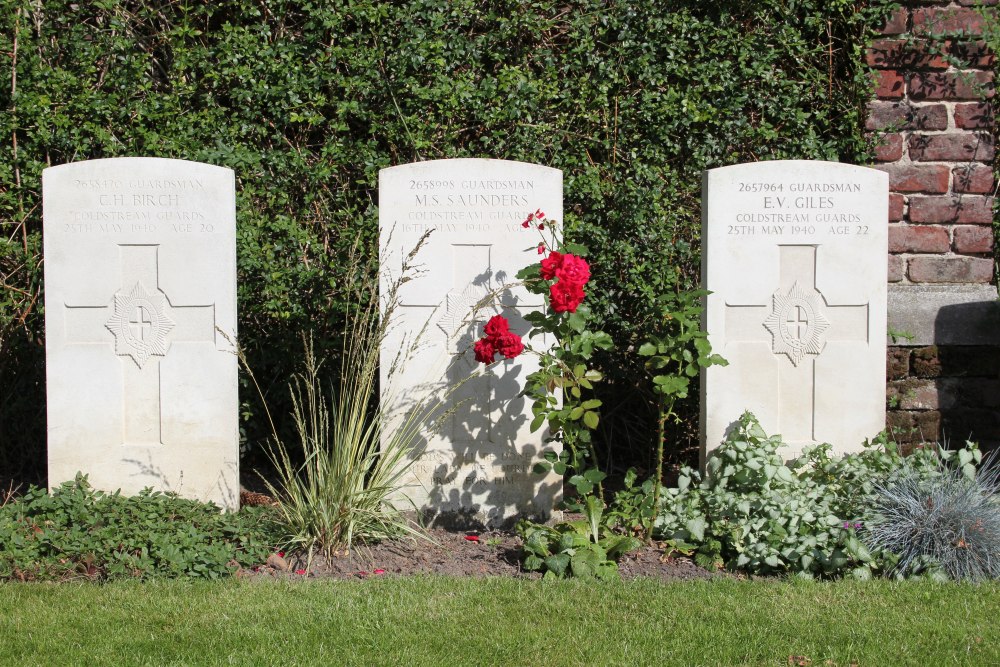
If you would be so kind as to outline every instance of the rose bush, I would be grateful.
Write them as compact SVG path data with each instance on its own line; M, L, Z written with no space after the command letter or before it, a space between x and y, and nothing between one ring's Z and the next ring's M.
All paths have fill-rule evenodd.
M590 431L598 426L600 400L585 395L602 376L589 366L594 350L612 348L612 341L606 333L589 329L590 310L584 303L586 296L585 288L591 277L590 265L585 258L586 248L577 244L565 243L556 231L559 224L539 209L527 216L521 227L534 230L542 236L537 250L543 258L518 272L517 277L529 292L543 296L547 302L547 308L524 315L533 328L526 336L551 335L558 343L539 353L539 370L527 376L523 394L532 400L533 432L547 423L551 433L550 441L558 442L564 447L561 455L549 450L539 472L553 470L560 475L573 471L570 481L583 494L590 493L604 476L596 467ZM510 360L526 350L521 337L510 331L508 319L496 314L484 327L484 336L474 343L475 360L485 364L493 363L498 353ZM586 471L588 459L591 467Z

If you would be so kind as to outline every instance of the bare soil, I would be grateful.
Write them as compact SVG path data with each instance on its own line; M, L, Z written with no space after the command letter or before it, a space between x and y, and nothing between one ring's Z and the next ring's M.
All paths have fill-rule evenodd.
M524 571L521 567L521 540L517 535L503 531L454 531L437 528L426 530L426 538L413 538L358 547L347 553L339 553L330 558L302 553L272 555L267 562L249 570L242 571L236 576L248 578L306 578L359 579L405 575L426 574L450 576L540 578L540 573ZM647 577L665 581L679 581L728 576L702 569L686 558L670 555L660 545L650 545L625 556L619 563L619 570L623 578Z

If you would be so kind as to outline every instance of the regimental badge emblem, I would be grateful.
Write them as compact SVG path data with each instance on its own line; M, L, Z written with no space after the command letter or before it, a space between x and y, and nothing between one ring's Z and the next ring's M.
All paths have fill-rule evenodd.
M119 291L114 296L114 314L105 325L115 337L115 351L118 356L130 356L141 369L150 356L165 356L167 349L166 335L176 324L165 314L166 298L159 290L148 290L141 282L137 282L130 292Z
M470 284L464 291L452 290L446 296L446 311L437 322L437 326L447 335L449 340L455 339L466 333L469 327L482 322L486 319L480 312L487 304L491 304L490 299L491 293L489 289L484 286ZM473 336L479 335L473 331Z
M775 292L773 296L772 311L764 322L764 327L772 334L772 350L775 355L785 354L794 366L798 366L805 355L820 355L826 343L824 333L831 325L823 313L824 302L820 293L815 290L803 290L796 281L787 293Z

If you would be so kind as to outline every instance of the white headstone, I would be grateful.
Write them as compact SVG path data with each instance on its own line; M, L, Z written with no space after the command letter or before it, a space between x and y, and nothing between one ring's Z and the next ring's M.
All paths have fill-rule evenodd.
M827 442L839 453L860 450L863 442L885 428L888 178L884 172L846 164L808 161L774 161L730 166L706 172L703 188L703 286L712 292L706 299L705 326L714 350L729 361L728 367L714 366L703 372L701 394L702 464L744 410L753 411L766 432L783 435L787 457L795 457L805 445Z
M528 163L483 159L452 159L409 164L381 170L379 187L380 241L388 256L381 270L382 294L399 274L402 257L413 249L426 230L434 230L416 260L424 274L402 286L398 322L382 351L383 408L397 419L426 396L445 397L444 410L452 412L436 433L427 432L419 444L416 459L405 481L404 495L420 509L433 515L461 512L489 524L502 523L517 515L547 515L561 496L561 477L552 473L542 475L531 471L543 452L547 430L530 433L531 402L520 396L527 375L538 369L537 357L526 353L500 363L489 373L474 359L472 348L490 317L499 312L509 319L512 331L523 336L530 327L522 316L542 306L542 299L515 285L518 270L538 261L538 233L521 226L528 214L540 208L550 218L562 221L562 171ZM418 351L392 379L387 374L404 343L404 337L418 332L427 325ZM474 313L474 308L496 290L499 298ZM541 338L524 340L537 350L548 343Z
M235 204L234 174L231 170L201 163L155 158L116 158L78 162L49 168L43 172L46 339L49 486L54 487L83 471L94 488L133 494L148 486L233 509L239 506L237 360L230 344L236 333Z

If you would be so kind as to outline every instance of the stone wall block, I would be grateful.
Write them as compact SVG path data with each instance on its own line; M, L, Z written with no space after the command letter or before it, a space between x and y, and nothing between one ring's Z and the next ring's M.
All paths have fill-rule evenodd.
M912 74L909 79L909 95L916 100L978 100L984 98L992 98L995 92L992 72L978 71L965 71L961 72L920 72ZM899 89L891 76L878 79L879 91L886 91L885 98L900 97L890 94ZM893 70L893 74L900 74ZM884 97L880 92L879 97ZM888 74L888 70L882 73Z
M963 132L944 134L913 134L909 139L908 143L909 155L912 160L919 161L991 161L994 156L994 147L992 137L984 133ZM885 135L889 137L900 135Z
M988 194L994 191L994 181L993 170L990 165L971 162L953 168L952 187L954 192L958 193L979 194Z
M908 259L908 277L912 282L925 283L990 283L993 276L993 263L991 259L968 257L953 257L919 256Z
M905 378L909 375L910 367L910 349L905 347L897 347L889 346L887 349L887 377L891 380L900 380Z
M934 442L939 438L941 423L941 413L937 411L913 411L895 410L888 413L887 423L894 437L898 442L911 444L927 442Z
M972 226L956 226L954 229L954 251L960 253L991 253L993 249L993 231L990 226L982 225L976 225Z
M969 130L980 129L988 129L992 128L995 122L995 117L990 105L983 102L974 102L970 103L960 103L955 105L954 112L954 118L956 127Z
M936 165L895 163L876 166L889 174L890 184L890 189L899 193L922 193L943 194L948 192L950 181L950 168L945 165Z
M895 133L891 134L886 134L880 137L875 147L875 152L876 160L883 162L894 162L900 160L903 154L903 138L901 134Z
M888 282L893 283L900 282L903 280L905 273L905 264L903 258L898 255L889 255L887 259L888 260L887 267Z
M914 196L909 198L909 218L912 223L991 224L993 219L993 198L979 195L962 195L946 197L932 197Z
M893 70L881 70L873 73L875 80L876 96L880 99L900 99L904 96L905 88L905 81L903 76L900 72Z
M945 253L949 251L951 244L947 228L939 226L932 226L901 224L889 226L889 252L896 253L910 252L915 253Z
M945 33L962 31L966 34L982 34L985 27L985 21L983 16L972 8L963 7L959 8L946 7L915 8L912 12L912 32L917 35L937 35Z
M886 35L899 35L907 32L909 20L909 10L906 8L898 8L888 18L885 26L881 32Z

